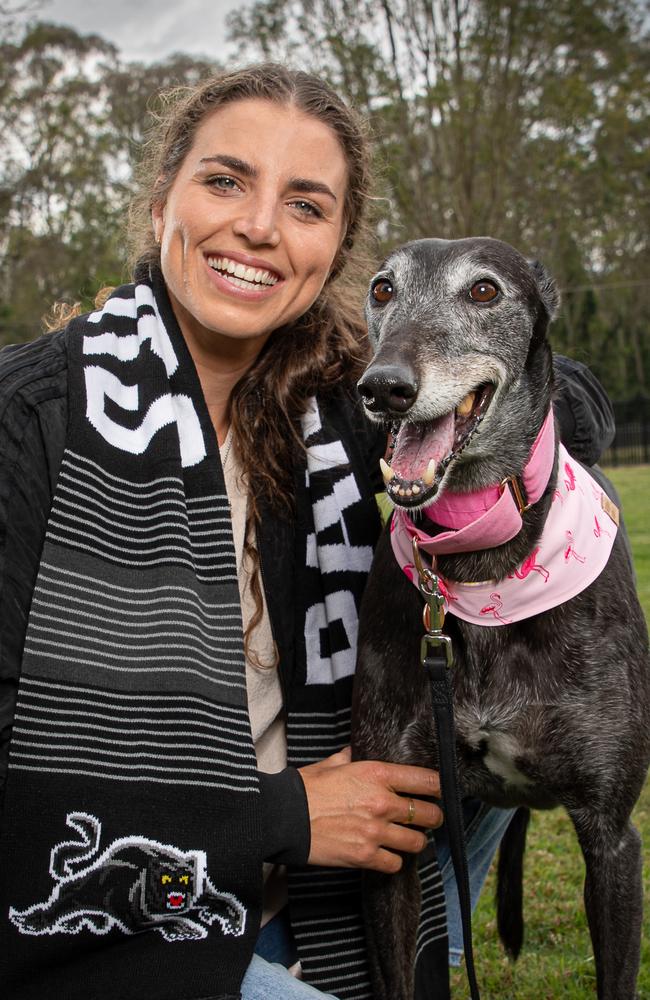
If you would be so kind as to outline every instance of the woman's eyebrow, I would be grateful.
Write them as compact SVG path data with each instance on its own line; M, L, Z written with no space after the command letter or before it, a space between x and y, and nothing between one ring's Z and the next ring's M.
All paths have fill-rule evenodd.
M327 185L322 182L303 178L292 178L288 186L293 190L303 193L320 193L329 196L336 202L337 198L331 189Z
M218 163L228 168L236 171L248 177L257 177L257 170L252 165L238 158L224 154L215 154L214 156L204 157L199 161L201 165L211 163Z
M259 175L257 169L249 163L238 158L225 154L216 154L209 157L204 157L199 161L201 165L212 163L216 163L238 172L247 177L255 178ZM325 183L315 180L295 177L290 179L288 187L300 193L319 193L330 197L336 202L337 198L331 189Z

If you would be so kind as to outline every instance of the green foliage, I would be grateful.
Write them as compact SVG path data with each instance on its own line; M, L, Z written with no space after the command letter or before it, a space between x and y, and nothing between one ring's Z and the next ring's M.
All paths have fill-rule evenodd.
M74 29L39 22L0 46L0 247L0 343L31 339L41 331L41 318L56 301L78 302L90 309L98 289L126 280L124 245L128 203L134 191L133 167L155 114L154 99L161 90L197 81L215 71L215 65L180 54L158 64L123 63L115 47L96 35L80 35Z
M647 620L650 626L650 519L648 513L648 497L650 497L650 465L609 468L604 470L615 486L621 499L624 521L631 540L635 568L637 579L637 592Z

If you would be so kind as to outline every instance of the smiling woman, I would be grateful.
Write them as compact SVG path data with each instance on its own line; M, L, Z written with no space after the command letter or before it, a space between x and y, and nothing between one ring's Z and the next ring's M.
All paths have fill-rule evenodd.
M233 102L214 112L197 130L191 150L162 201L155 200L152 211L156 238L161 247L161 265L174 310L200 374L214 370L213 360L221 355L247 369L273 331L290 325L314 303L328 278L344 234L344 205L348 170L340 142L330 127L291 106L276 105L267 100L251 99ZM220 414L215 408L218 434L224 438L228 420L225 404Z

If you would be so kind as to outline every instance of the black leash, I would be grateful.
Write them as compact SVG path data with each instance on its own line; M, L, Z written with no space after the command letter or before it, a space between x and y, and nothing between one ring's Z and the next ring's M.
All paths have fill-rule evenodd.
M444 600L436 573L423 565L415 537L413 541L414 562L419 575L419 589L425 600L424 621L426 632L421 641L420 659L429 679L438 738L440 780L450 851L459 897L466 969L470 990L471 1000L480 1000L474 965L471 922L471 900L461 797L458 783L455 730L450 672L453 662L453 651L450 637L442 633L444 618Z

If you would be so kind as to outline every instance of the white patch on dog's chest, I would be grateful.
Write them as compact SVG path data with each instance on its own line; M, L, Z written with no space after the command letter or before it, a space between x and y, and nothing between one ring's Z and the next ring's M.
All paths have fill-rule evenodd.
M501 778L509 785L522 788L531 786L532 782L517 766L516 761L522 757L522 747L516 736L509 732L475 724L470 726L464 725L459 726L459 734L464 742L474 749L486 748L482 759L486 768L495 775Z
M485 765L491 772L504 779L508 784L520 787L530 786L531 782L515 765L515 759L521 755L521 749L516 739L509 734L496 732L492 732L483 736L487 743L488 749L483 759Z

